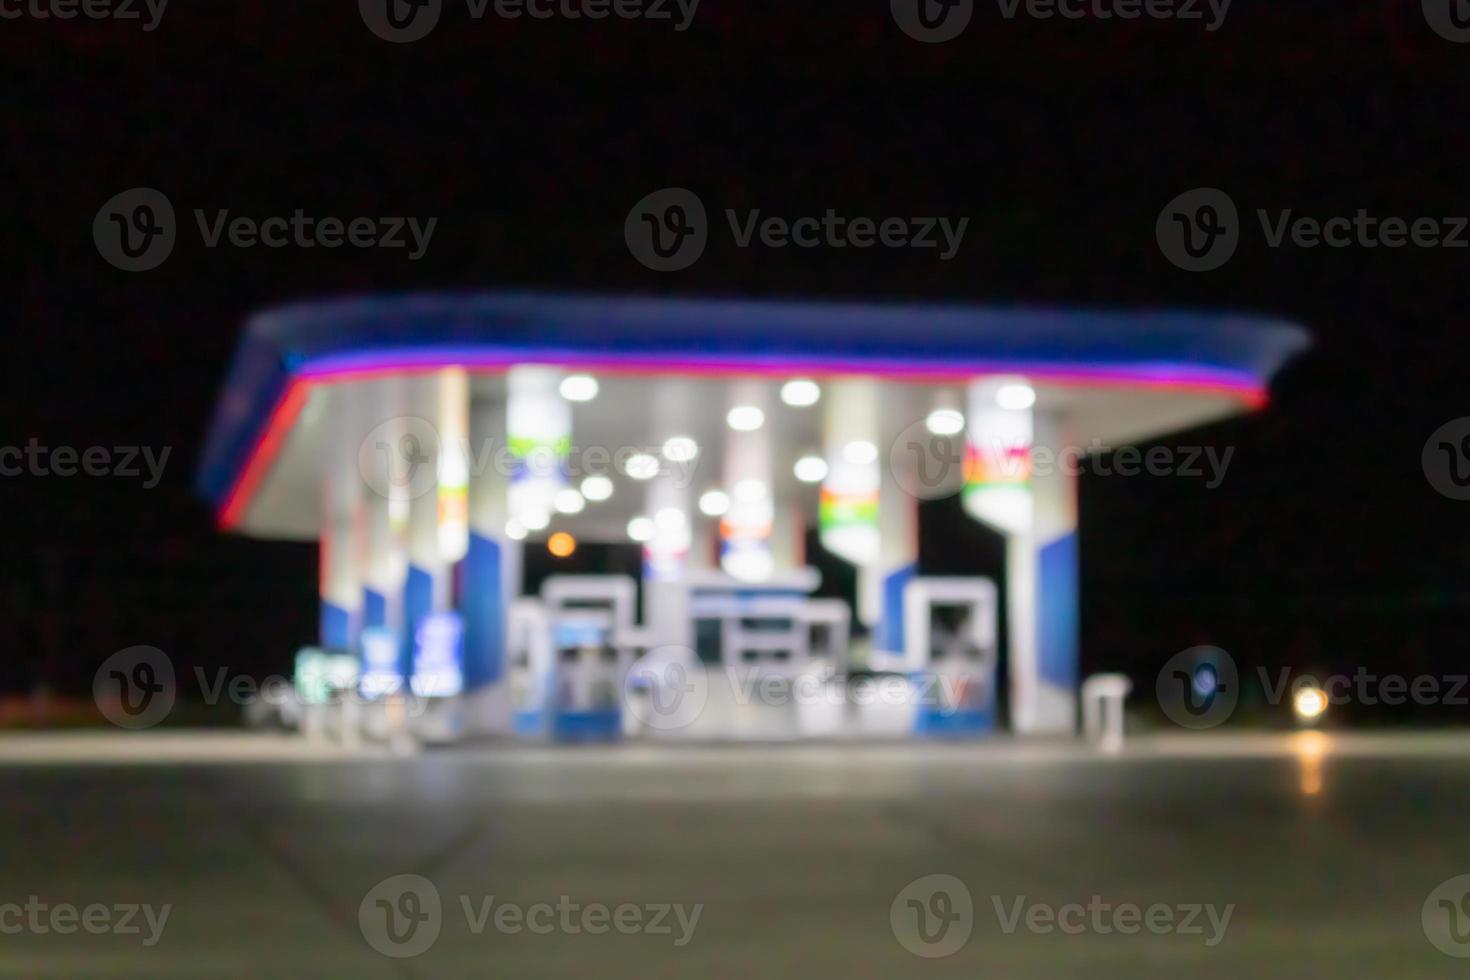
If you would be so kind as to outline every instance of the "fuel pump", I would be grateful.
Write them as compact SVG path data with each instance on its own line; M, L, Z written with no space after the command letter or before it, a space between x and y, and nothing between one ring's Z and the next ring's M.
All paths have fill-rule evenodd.
M903 596L904 622L904 667L910 679L917 705L914 724L917 735L960 736L991 732L996 724L997 605L995 584L989 579L962 577L915 577L906 584Z

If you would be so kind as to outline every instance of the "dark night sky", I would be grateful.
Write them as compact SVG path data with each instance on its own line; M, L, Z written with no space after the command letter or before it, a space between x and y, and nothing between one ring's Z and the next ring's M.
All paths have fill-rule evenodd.
M1246 215L1259 206L1324 217L1363 209L1406 218L1470 214L1464 169L1470 50L1431 33L1416 3L1236 3L1217 33L1191 23L1007 21L985 2L960 40L930 47L902 35L879 0L826 4L704 2L687 33L643 22L471 22L454 3L431 38L400 47L373 38L350 0L286 6L222 2L170 8L156 33L119 23L0 21L0 168L5 346L0 444L173 447L162 486L110 478L0 478L6 524L0 689L24 689L39 678L84 692L99 660L128 644L156 644L181 661L278 671L315 629L315 549L220 537L190 484L215 393L247 313L281 301L376 290L493 287L1237 309L1283 315L1311 328L1318 347L1281 377L1269 411L1174 440L1237 446L1227 481L1214 491L1188 479L1086 479L1082 485L1084 669L1122 665L1144 680L1175 650L1210 641L1255 664L1450 672L1463 668L1470 631L1470 506L1436 495L1420 472L1420 447L1439 424L1467 413L1462 352L1470 250L1269 249L1251 223L1235 258L1220 271L1191 275L1167 263L1152 240L1155 216L1173 195L1202 184L1226 189ZM774 214L969 215L971 230L954 261L881 250L740 250L718 237L693 269L661 276L635 263L622 242L623 219L633 201L666 184L694 188L712 209L757 207ZM196 207L264 217L301 207L316 215L433 215L441 219L426 259L409 264L401 252L204 249L190 230L162 268L130 276L103 263L91 243L91 219L106 198L137 184L162 189L182 215Z

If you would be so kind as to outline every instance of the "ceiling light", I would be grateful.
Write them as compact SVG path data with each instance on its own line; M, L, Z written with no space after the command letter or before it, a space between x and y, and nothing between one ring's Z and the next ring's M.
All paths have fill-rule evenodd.
M780 391L780 396L783 403L793 407L808 407L815 404L820 399L821 389L815 382L808 379L794 379L784 384Z
M965 424L965 419L962 413L953 409L937 409L929 414L926 419L926 427L931 434L942 436L949 436L958 434L964 430Z
M612 495L614 490L614 484L608 477L594 475L584 479L580 486L581 494L586 500L595 502L608 500Z
M674 436L667 440L662 447L662 455L671 462L679 463L693 460L698 453L699 449L697 444L693 439L686 436Z
M733 407L727 414L727 423L732 430L744 432L756 431L761 428L765 420L765 414L759 407L747 405Z
M1031 407L1036 402L1036 395L1034 390L1029 384L1021 383L1003 385L996 391L996 401L999 407L1009 410L1023 410Z
M828 466L822 456L810 455L798 459L794 466L794 474L797 480L804 483L819 483L827 476Z
M743 503L752 503L764 500L768 492L766 485L762 481L754 479L745 479L737 482L733 488L733 499Z
M628 476L636 480L649 480L658 474L659 468L658 460L654 456L644 453L638 453L629 457L624 464L624 470Z
M572 402L586 402L595 398L599 390L599 385L596 379L588 375L574 374L566 377L560 382L559 389L561 396L565 399Z
M846 444L842 450L843 459L850 464L862 466L871 464L876 462L878 458L878 449L873 443L865 440L858 440Z
M581 493L574 489L567 488L557 492L553 499L553 506L558 513L567 514L578 514L585 508L585 501Z

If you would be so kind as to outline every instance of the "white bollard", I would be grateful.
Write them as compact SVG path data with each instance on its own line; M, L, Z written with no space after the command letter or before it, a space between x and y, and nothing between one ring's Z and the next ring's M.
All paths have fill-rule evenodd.
M1124 702L1132 687L1131 679L1121 674L1096 674L1086 679L1081 688L1084 738L1096 744L1104 751L1113 752L1121 750L1124 738Z
M385 715L387 722L387 743L390 755L406 757L418 754L419 743L411 728L406 698L400 693L395 693L387 696L384 701Z
M339 739L343 748L350 752L356 752L361 746L362 715L360 697L356 690L343 692L339 715L340 724Z
M301 731L307 742L319 746L326 743L329 739L328 729L327 706L322 704L310 703L305 705L302 714Z

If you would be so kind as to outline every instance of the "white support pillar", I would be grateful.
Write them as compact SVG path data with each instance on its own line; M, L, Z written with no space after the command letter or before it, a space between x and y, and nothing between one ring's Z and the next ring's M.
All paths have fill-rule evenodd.
M355 409L357 394L349 383L316 390L315 398L323 399L328 436L321 482L321 512L319 593L321 606L319 645L325 650L354 653L362 623L362 602L359 534L365 529L363 481L358 469Z
M717 567L719 547L719 519L700 514L693 516L692 538L688 565L691 570L708 571Z
M969 433L964 504L970 515L1004 533L1007 541L1006 603L1008 628L1007 644L1013 726L1020 733L1067 732L1074 731L1077 676L1077 555L1075 475L1059 463L1066 440L1057 416L1034 408L1035 393L1025 378L997 376L979 379L971 385L968 419ZM1043 467L1034 467L1034 446L1045 447Z
M869 596L869 603L876 602L879 612L874 630L872 649L899 654L905 645L904 586L917 574L919 546L918 527L918 498L908 489L917 486L917 459L913 454L888 452L881 466L877 517L879 540L876 561L864 574L870 591L877 591L877 597ZM900 436L907 420L911 418L909 391L890 385L881 389L882 407L880 447L891 447Z
M508 462L511 457L504 450L507 444L507 412L504 400L488 398L473 400L470 420L471 472L469 503L470 536L496 541L502 557L501 591L507 607L521 594L522 543L507 536L506 528L511 518L509 501L510 469Z
M416 484L409 501L408 528L408 571L403 591L408 655L411 661L419 630L432 615L452 610L452 569L468 548L467 508L468 466L465 453L468 437L468 380L462 368L448 368L410 382L416 411L411 423L428 431L428 446L416 465L428 470ZM439 662L427 667L409 663L410 679L425 669L433 676L423 680L425 693L440 695L457 693L458 677L450 678L457 666Z
M727 431L723 464L723 478L730 501L729 509L721 523L720 567L729 575L745 581L760 582L770 579L774 564L771 547L773 507L772 455L769 425L770 400L767 383L742 379L730 384L729 407L738 420L755 418L754 412L759 412L761 421L757 427L743 429L733 426Z
M643 545L644 619L657 644L692 648L694 640L689 612L688 571L694 534L690 483L701 462L704 451L680 425L691 416L688 391L683 387L669 382L655 387L651 429L661 457L659 473L646 489L646 511L654 523L654 536Z
M880 540L879 503L882 468L880 461L878 384L869 378L838 379L828 386L824 400L823 435L828 471L821 488L819 508L819 533L823 548L858 567L857 616L865 626L876 625L882 614L882 580L878 572L881 547Z
M408 520L411 497L421 476L417 469L422 439L428 435L408 418L411 409L406 383L396 378L362 383L354 441L357 445L359 473L367 487L361 548L363 629L371 632L372 643L362 643L362 691L371 697L399 689L408 671L405 649L404 591L408 565Z
M364 512L364 532L361 540L362 550L364 628L401 628L401 610L394 598L401 592L403 575L406 570L405 554L396 554L393 545L393 529L390 523L391 500L372 491L366 497Z
M441 564L451 569L465 557L468 549L468 497L470 477L469 443L470 433L470 392L468 375L463 367L450 367L437 373L437 401L435 421L440 433L440 446L437 462L437 539ZM446 581L442 605L436 609L447 609L452 607L451 583Z
M465 627L464 682L464 716L467 730L480 734L509 734L513 728L514 703L508 677L509 609L521 592L522 543L505 533L510 518L508 492L510 475L505 451L508 418L504 401L487 397L473 400L470 417L469 459L471 464L468 506L469 537L462 584L461 610Z
M572 437L572 408L559 392L562 372L554 368L538 366L514 366L507 374L507 429L508 447L515 464L511 478L508 501L511 518L533 532L545 528L550 518L556 493L568 486L567 463Z
M771 546L774 569L779 572L798 570L806 565L805 548L806 523L799 504L796 500L776 499L774 506Z
M1032 475L1034 500L1033 525L1025 540L1016 542L1016 551L1023 547L1031 555L1028 565L1034 579L1030 591L1034 598L1031 619L1032 647L1031 668L1024 676L1027 686L1013 695L1019 731L1070 733L1076 728L1076 702L1079 680L1077 486L1076 470L1064 465L1064 449L1071 443L1063 419L1054 413L1038 410L1034 417L1035 445L1050 450L1039 456Z
M413 417L427 423L432 429L433 445L424 447L426 456L413 465L427 468L432 477L422 477L409 500L408 517L408 571L405 598L406 614L411 632L428 613L448 608L448 571L441 557L439 537L439 490L438 477L439 457L443 450L442 434L437 424L439 393L439 377L430 376L409 381L414 408Z

